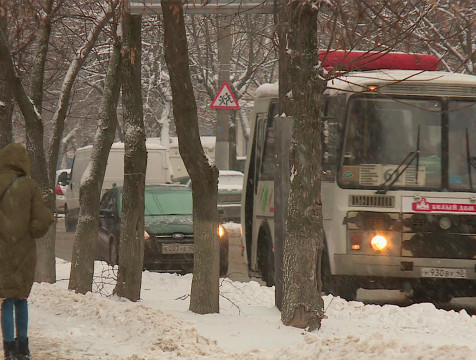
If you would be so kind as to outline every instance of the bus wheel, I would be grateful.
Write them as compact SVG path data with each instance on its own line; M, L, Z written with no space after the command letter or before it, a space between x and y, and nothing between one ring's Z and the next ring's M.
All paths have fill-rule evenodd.
M220 276L222 277L226 277L228 273L229 253L229 244L227 240L225 245L220 244Z
M437 289L431 288L417 287L413 289L413 294L411 298L413 303L422 303L427 302L437 304L447 303L451 301L452 295L444 287Z
M331 292L335 295L338 296L348 301L355 301L358 287L353 278L349 276L332 276L332 280L335 291Z
M258 236L259 245L258 248L258 266L263 280L269 287L275 285L274 278L274 255L272 250L271 241L271 236L269 235L269 231L265 229L261 229Z

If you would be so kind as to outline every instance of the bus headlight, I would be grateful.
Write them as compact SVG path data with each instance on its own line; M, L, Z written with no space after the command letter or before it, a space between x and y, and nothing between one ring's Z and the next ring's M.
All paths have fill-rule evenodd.
M219 225L218 228L218 235L220 240L223 240L225 237L226 233L225 228L221 225Z
M387 248L388 244L388 241L386 237L382 235L374 235L370 241L371 246L373 250L377 251L381 251Z

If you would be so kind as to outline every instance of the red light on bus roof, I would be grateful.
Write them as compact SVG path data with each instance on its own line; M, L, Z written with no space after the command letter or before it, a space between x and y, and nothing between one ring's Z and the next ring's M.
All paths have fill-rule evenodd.
M439 62L438 58L432 55L425 54L405 53L393 53L357 51L325 50L319 50L319 59L325 69L329 71L333 70L337 71L359 71L385 69L406 70L412 70L433 71L438 70Z

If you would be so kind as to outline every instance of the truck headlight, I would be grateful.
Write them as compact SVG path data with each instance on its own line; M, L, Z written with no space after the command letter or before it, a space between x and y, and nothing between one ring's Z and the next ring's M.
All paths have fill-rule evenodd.
M373 236L370 242L372 249L376 251L381 251L387 248L388 244L388 241L386 237L382 235L378 234L378 235Z

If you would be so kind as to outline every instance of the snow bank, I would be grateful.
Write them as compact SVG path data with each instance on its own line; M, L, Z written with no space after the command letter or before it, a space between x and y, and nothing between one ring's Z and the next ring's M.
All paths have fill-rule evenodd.
M190 288L192 276L144 272L141 301L134 303L112 296L105 296L113 291L115 273L102 262L96 262L94 290L100 293L79 295L66 289L70 263L57 259L58 282L54 284L35 284L30 299L30 341L35 360L70 359L113 359L237 359L262 360L270 359L381 360L406 360L411 359L430 360L476 360L476 316L470 316L464 309L458 312L437 309L431 304L421 304L404 307L392 305L365 305L360 302L348 302L337 297L325 296L326 316L319 331L309 333L282 325L279 312L274 305L274 290L252 281L244 283L222 279L220 285L220 314L198 315L188 311Z

